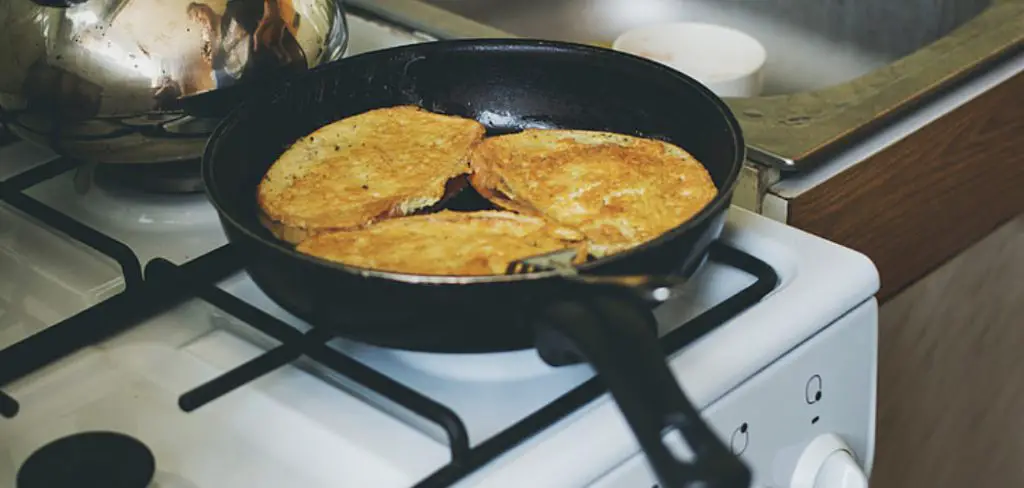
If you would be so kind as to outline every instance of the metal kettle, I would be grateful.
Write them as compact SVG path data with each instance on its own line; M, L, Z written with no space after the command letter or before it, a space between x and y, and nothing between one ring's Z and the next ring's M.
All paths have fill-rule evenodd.
M163 163L199 159L209 134L230 109L254 90L268 82L341 58L346 48L349 36L341 0L0 0L0 120L13 134L49 147L61 155L94 163Z

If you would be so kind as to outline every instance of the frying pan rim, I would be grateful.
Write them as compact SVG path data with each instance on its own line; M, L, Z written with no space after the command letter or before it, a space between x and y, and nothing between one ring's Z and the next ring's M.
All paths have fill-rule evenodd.
M575 266L578 271L583 272L609 265L642 252L646 249L670 240L698 226L719 211L721 206L729 204L746 156L746 147L741 127L729 107L709 89L690 76L656 62L624 52L578 43L532 39L493 39L470 39L440 40L399 46L366 52L331 63L318 66L295 78L293 83L314 77L324 71L343 68L345 62L366 57L379 57L395 53L436 49L451 51L483 47L497 48L514 47L524 51L553 49L564 52L601 55L611 59L618 58L663 76L675 79L701 95L716 108L729 128L736 150L730 170L714 198L694 215L680 224L652 239L623 251ZM213 174L213 157L222 134L248 111L253 110L262 103L273 103L277 96L259 99L251 98L241 103L224 117L208 138L202 157L202 174L206 195L225 223L261 246L288 257L316 267L362 277L380 279L398 283L440 285L490 284L540 280L559 276L554 270L519 274L482 275L432 275L405 273L364 268L326 260L298 252L285 241L263 237L238 220L221 204L220 187Z

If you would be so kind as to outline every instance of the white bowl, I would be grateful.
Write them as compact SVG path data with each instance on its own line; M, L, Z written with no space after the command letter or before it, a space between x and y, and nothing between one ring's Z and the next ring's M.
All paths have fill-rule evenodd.
M656 61L693 77L721 97L751 97L760 95L763 82L762 70L767 57L763 45L750 35L732 28L712 24L689 22L676 22L638 27L624 32L612 44L613 49Z

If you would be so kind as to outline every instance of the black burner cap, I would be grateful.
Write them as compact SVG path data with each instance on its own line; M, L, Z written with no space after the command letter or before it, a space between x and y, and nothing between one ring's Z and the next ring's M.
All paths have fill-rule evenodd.
M152 453L142 442L129 436L113 432L85 432L58 439L44 446L32 454L20 468L17 475L17 488L82 488L86 487L119 488L145 488L153 478L155 470L155 460Z

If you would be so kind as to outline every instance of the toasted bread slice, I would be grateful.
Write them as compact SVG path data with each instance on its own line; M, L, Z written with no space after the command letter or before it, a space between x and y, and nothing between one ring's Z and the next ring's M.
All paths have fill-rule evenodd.
M485 129L481 124L471 119L435 114L413 106L400 106L373 110L331 123L295 142L270 168L259 185L258 198L262 222L278 237L293 243L322 231L357 228L382 219L408 215L434 206L459 187L449 183L463 179L468 170L468 155L472 146L482 139Z
M481 195L501 207L531 215L541 216L582 231L586 236L590 253L597 258L622 251L648 241L681 224L698 212L716 196L717 189L704 166L684 150L667 142L604 132L589 131L528 129L523 132L489 138L475 146L470 158L470 182Z
M445 210L437 213L385 220L356 230L325 232L302 242L295 248L300 252L324 259L362 268L422 275L454 275L459 276L504 274L508 264L514 260L571 247L579 249L579 260L585 259L584 236L576 230L562 227L540 218L503 211L460 212Z

